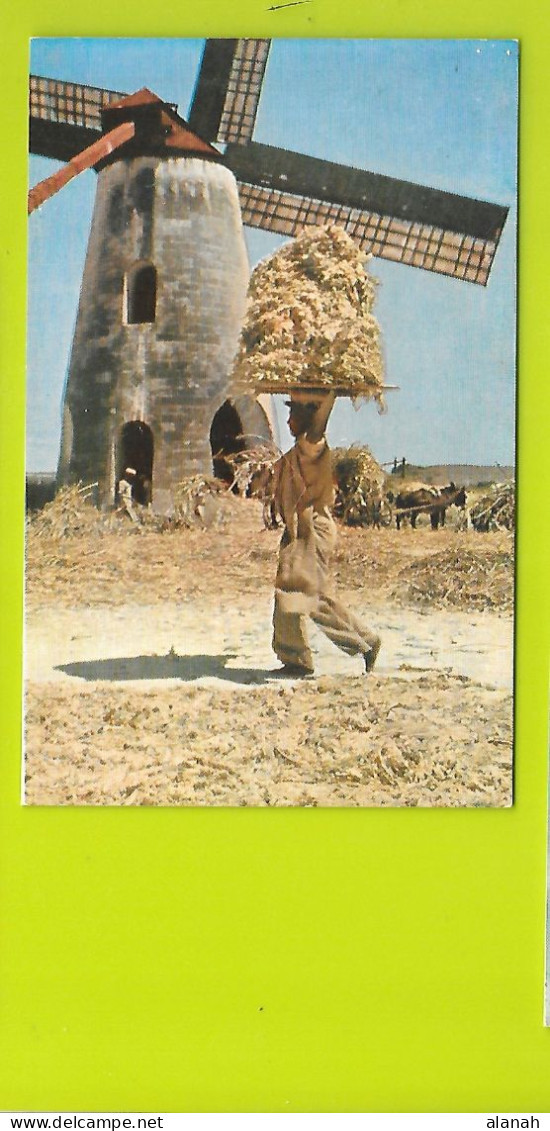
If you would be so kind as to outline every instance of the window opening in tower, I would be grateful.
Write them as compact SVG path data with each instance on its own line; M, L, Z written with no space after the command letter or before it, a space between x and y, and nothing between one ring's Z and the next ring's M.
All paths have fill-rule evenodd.
M133 324L154 323L156 315L157 287L157 272L153 265L148 264L136 266L127 276L127 324Z

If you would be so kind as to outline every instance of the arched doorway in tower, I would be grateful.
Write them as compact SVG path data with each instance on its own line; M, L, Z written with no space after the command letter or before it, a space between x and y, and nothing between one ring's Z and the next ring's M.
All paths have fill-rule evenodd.
M210 440L213 462L213 471L215 476L229 484L233 482L234 475L231 466L226 457L244 450L246 446L246 439L243 433L243 424L240 415L235 406L230 400L226 400L214 415L210 431Z
M152 500L153 465L154 447L153 433L149 426L141 421L132 421L126 423L120 431L117 464L117 482L124 478L131 483L133 501L147 506Z

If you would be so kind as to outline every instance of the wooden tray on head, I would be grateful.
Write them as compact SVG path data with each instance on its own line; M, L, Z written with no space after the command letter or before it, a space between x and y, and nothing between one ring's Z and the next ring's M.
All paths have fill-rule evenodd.
M267 382L255 387L255 397L265 393L268 397L278 393L283 397L291 397L295 400L302 400L306 402L324 397L331 392L336 397L367 397L370 401L382 392L398 390L399 385L379 385L375 392L371 385L363 389L340 385L332 386L328 385L318 386L300 385L286 386L278 385ZM238 389L241 394L245 390Z
M268 394L278 394L292 397L293 399L306 401L321 398L331 393L337 397L365 397L371 399L383 392L398 390L400 386L392 385L382 385L374 389L372 385L363 387L331 386L326 385L317 387L305 385L295 386L284 386L280 384L267 382L255 386L255 395Z

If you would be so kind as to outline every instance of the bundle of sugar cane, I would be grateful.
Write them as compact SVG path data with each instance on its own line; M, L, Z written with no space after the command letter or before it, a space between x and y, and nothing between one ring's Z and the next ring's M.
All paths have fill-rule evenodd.
M202 521L206 502L209 498L215 498L227 490L227 485L219 479L197 475L187 477L180 482L176 484L174 491L174 513L176 521L185 526L191 526Z
M336 489L334 512L336 516L349 525L379 525L387 520L383 508L385 475L382 469L368 448L361 446L353 446L347 449L335 449L332 454L333 472Z
M371 311L374 302L376 281L367 273L364 255L345 231L336 225L307 227L297 239L288 243L255 268L250 281L248 305L232 377L233 389L251 392L334 391L341 395L374 398L382 405L383 369L379 326Z
M486 490L481 498L477 500L470 510L471 523L474 529L481 532L504 529L515 530L515 488L513 484L496 484Z
M230 489L235 489L240 494L244 495L248 492L252 481L261 473L272 467L281 454L280 450L273 444L261 444L254 448L246 449L241 452L226 454L224 458L232 470L233 478Z

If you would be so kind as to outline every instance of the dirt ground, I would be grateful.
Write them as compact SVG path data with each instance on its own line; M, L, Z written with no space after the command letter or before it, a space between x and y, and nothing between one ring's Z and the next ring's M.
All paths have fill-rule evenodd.
M33 805L502 806L512 801L513 540L508 532L479 534L447 528L434 532L423 523L413 530L340 528L334 572L339 594L382 635L383 645L375 672L365 677L361 660L343 655L314 627L310 635L316 659L316 676L302 681L279 679L270 641L273 584L280 532L263 530L260 504L231 497L201 527L161 532L126 522L88 521L79 532L62 536L31 522L27 539L26 672L26 802Z

